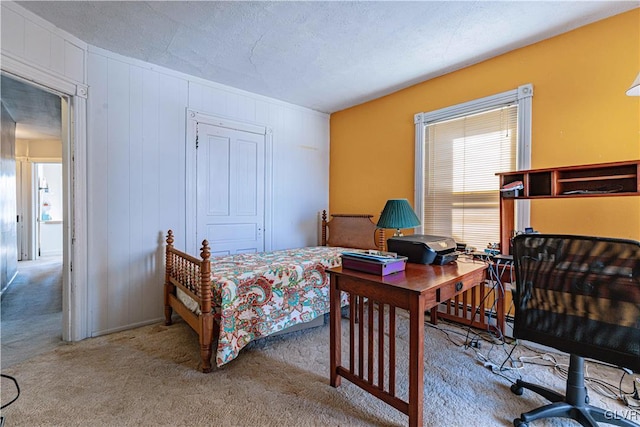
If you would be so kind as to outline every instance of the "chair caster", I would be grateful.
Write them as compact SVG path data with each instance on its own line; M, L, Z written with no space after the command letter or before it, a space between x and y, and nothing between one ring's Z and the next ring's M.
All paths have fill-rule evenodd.
M527 423L519 418L515 418L513 422L514 427L528 427L528 423Z
M521 396L523 393L523 387L522 387L517 383L515 383L510 386L510 390L515 394L519 396ZM514 422L515 424L515 419Z

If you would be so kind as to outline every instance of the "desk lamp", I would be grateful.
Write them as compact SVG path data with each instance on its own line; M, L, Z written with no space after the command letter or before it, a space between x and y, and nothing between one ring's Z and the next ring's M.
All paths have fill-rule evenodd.
M420 225L420 221L411 207L407 199L391 199L387 201L385 206L377 223L377 228L382 228L397 229L393 237L402 236L400 229L413 228Z

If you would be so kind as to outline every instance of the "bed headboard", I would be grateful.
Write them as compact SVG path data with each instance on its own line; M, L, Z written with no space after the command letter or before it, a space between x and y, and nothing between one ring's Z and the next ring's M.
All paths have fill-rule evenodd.
M371 219L374 215L364 214L332 214L331 218L328 222L326 211L322 211L322 246L335 246L351 248L384 250L385 242L384 229L378 229Z

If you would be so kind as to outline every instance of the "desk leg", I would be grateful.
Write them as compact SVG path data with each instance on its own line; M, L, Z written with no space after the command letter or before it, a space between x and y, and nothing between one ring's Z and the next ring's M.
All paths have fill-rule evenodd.
M340 292L338 289L338 277L330 273L330 385L334 387L340 387L341 379L337 372L337 367L341 365L341 303Z
M504 282L502 286L498 286L497 294L496 296L497 300L496 309L497 313L496 317L497 325L496 325L503 337L505 336L506 332L506 324L505 320L506 316L505 311L505 295L506 293L504 287Z
M409 375L409 427L423 427L423 409L424 387L423 381L424 369L424 319L425 303L423 298L418 296L410 300L410 334Z

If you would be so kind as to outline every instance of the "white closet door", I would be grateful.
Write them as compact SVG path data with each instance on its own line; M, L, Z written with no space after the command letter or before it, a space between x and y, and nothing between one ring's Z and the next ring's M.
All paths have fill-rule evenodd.
M213 256L238 253L259 252L264 250L265 168L265 139L264 135L199 123L198 128L198 142L196 167L197 185L197 214L196 233L198 244L206 238L209 242Z

